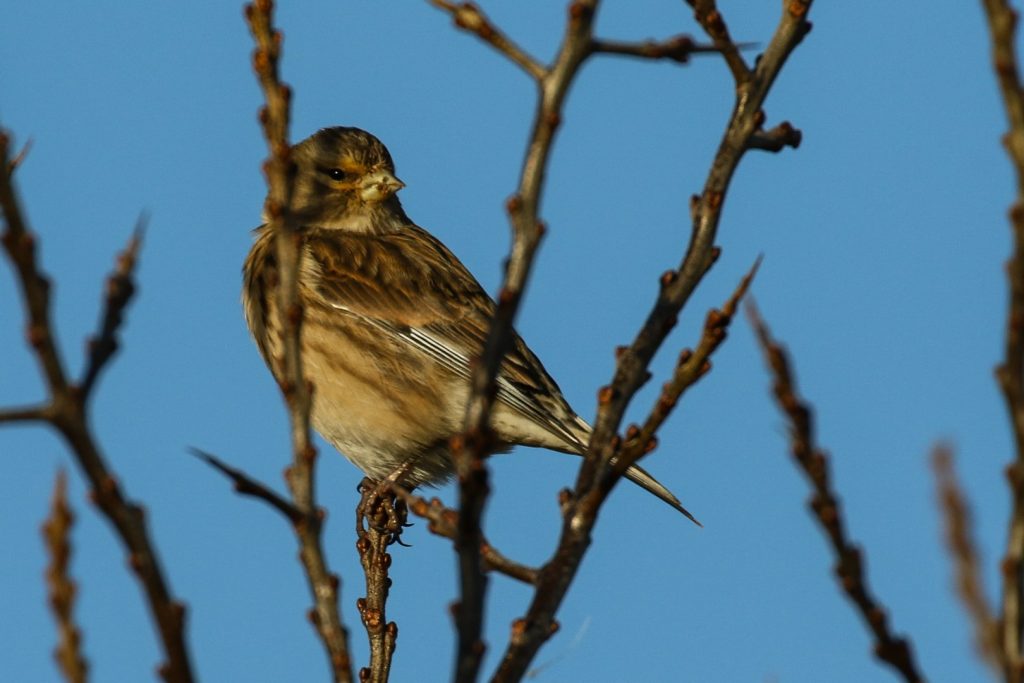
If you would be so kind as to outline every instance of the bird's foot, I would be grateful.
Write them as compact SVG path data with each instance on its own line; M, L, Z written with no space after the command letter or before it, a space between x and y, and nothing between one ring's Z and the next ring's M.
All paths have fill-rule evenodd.
M380 481L364 478L359 487L361 498L356 511L358 529L369 529L388 536L388 545L395 543L408 547L408 544L401 541L401 535L404 529L411 525L407 523L408 509L406 503L394 493L391 487L398 479L392 475Z

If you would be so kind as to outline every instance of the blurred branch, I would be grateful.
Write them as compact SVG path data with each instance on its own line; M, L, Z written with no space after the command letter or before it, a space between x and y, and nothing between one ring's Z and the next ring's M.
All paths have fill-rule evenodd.
M618 458L613 473L616 477L621 475L644 455L656 448L656 433L675 407L683 393L708 373L711 368L710 357L726 339L728 328L734 317L739 303L748 291L761 262L759 257L721 309L712 309L707 315L701 338L695 350L685 349L681 352L672 379L664 385L660 395L641 428L631 424L626 434L626 441ZM666 275L666 283L676 274L670 270ZM609 477L607 484L611 485L615 477Z
M8 422L49 421L51 411L49 405L39 405L37 406L0 409L0 424Z
M999 640L999 627L985 596L981 565L973 536L973 527L970 509L965 496L960 487L954 466L954 456L949 446L937 445L933 452L932 461L937 487L937 496L945 523L946 543L955 567L957 593L974 627L976 648L980 656L998 672L1003 671L1002 653Z
M639 42L628 42L600 39L592 39L591 44L591 51L596 54L607 54L657 60L665 59L686 65L690 60L691 55L703 53L715 53L721 51L716 46L696 43L689 35L678 35L661 42L650 40Z
M1014 462L1006 470L1012 493L1012 511L1009 525L1006 556L1003 561L1002 611L1000 621L1002 630L1001 647L1006 681L1020 682L1024 676L1024 654L1021 647L1024 634L1024 96L1015 49L1017 13L1006 0L982 0L990 28L994 68L1009 122L1010 129L1003 141L1015 169L1017 195L1010 212L1013 236L1012 255L1006 267L1010 297L1005 329L1004 359L996 370L1012 424L1016 450Z
M72 550L70 536L75 517L67 502L67 480L65 472L60 470L56 479L50 513L42 528L42 534L51 559L45 575L49 593L49 602L57 621L59 635L58 644L54 651L54 657L65 679L72 683L85 683L88 679L88 666L81 649L81 632L74 620L74 605L77 588L69 573L69 566Z
M263 167L269 188L265 209L269 230L274 234L279 273L278 304L283 320L284 376L288 378L281 386L289 411L293 460L285 474L294 505L303 514L303 521L295 526L300 548L300 555L314 603L312 620L327 652L335 681L353 680L347 630L341 620L338 607L339 577L330 571L322 547L322 512L317 506L315 496L315 471L316 451L311 441L309 424L313 389L304 376L300 350L300 338L303 313L298 296L297 274L300 255L299 244L300 237L291 209L295 170L288 140L291 90L279 79L279 63L283 37L273 25L273 0L257 0L245 7L245 15L256 46L253 57L253 67L266 100L258 115L270 154Z
M104 307L98 334L88 342L88 359L83 378L79 384L81 395L86 399L89 395L99 374L119 348L117 332L123 321L123 313L128 302L134 294L135 289L132 277L134 270L145 224L145 218L140 216L127 247L118 257L114 272L107 279Z
M1 242L17 274L27 312L27 337L38 361L50 394L46 407L0 411L6 423L18 419L45 420L62 435L91 486L90 497L111 523L128 553L128 563L142 585L150 611L156 623L166 660L159 668L162 678L173 683L185 683L194 680L184 636L185 605L172 598L146 525L143 507L125 497L90 430L87 418L87 391L92 385L76 386L70 382L59 356L49 314L50 282L37 266L34 237L27 226L13 187L13 164L10 157L10 136L0 131L0 201L5 223ZM127 295L106 296L106 311L97 338L114 338L132 289L132 275L139 248L138 236L134 236L120 256L112 279L126 284ZM104 358L90 358L94 377L113 351ZM91 376L87 369L84 378ZM108 327L108 317L113 321Z
M428 530L436 535L453 540L458 538L458 511L445 507L439 499L435 497L428 501L399 486L391 486L396 494L404 500L409 510L414 514L428 521ZM536 569L516 562L506 557L493 547L487 540L483 538L480 553L484 571L493 570L524 583L532 584L536 582L538 573Z
M370 666L359 671L360 681L371 681L375 683L384 683L388 681L392 659L396 644L398 629L396 622L386 622L386 604L391 583L388 572L392 559L386 548L399 537L406 520L406 509L404 503L396 500L395 494L389 491L382 495L374 482L365 478L360 485L361 499L356 511L357 548L366 580L366 597L357 599L357 607L368 636L370 649Z
M798 395L787 355L782 347L775 342L753 303L748 302L747 311L774 379L773 392L780 407L788 419L792 453L797 464L803 471L815 490L809 505L816 519L826 534L837 559L835 572L842 588L857 608L875 639L874 654L890 666L908 682L924 681L918 670L909 641L903 637L893 635L889 628L885 608L871 595L865 575L863 552L847 538L840 502L831 487L828 457L815 443L812 410Z

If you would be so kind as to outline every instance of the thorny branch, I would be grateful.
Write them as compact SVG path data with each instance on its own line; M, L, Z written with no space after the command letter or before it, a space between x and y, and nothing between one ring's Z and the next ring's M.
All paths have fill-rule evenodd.
M128 563L142 585L150 611L156 624L166 660L159 667L160 675L169 683L188 683L194 679L184 636L185 606L171 595L146 525L144 509L125 497L87 423L87 390L93 386L95 378L114 352L91 353L84 379L88 384L80 386L70 381L59 356L50 319L50 281L39 269L36 259L36 242L26 223L13 186L13 173L16 166L10 158L10 136L0 131L0 201L5 223L1 243L17 273L27 313L27 337L41 368L50 394L48 404L34 408L0 411L0 423L20 419L47 422L63 436L91 487L90 497L111 523L128 553ZM109 348L116 338L117 326L131 295L133 271L141 244L137 232L118 258L116 267L107 290L101 328L92 348Z
M81 650L81 632L74 620L74 603L78 587L70 576L69 567L72 549L70 534L75 518L67 500L67 476L62 469L56 479L50 513L42 528L42 532L50 558L46 573L50 604L58 623L59 638L54 657L65 679L71 683L85 683L88 678L88 664Z
M300 556L314 602L310 617L327 652L334 680L347 682L353 679L347 631L341 620L338 607L339 577L330 571L323 552L321 535L323 514L315 501L315 471L316 451L311 441L309 428L312 390L303 373L299 344L303 314L298 297L297 273L299 260L299 235L292 216L291 205L295 170L290 155L288 135L291 90L279 79L279 62L283 37L273 26L273 0L257 0L245 7L245 16L256 44L252 64L267 102L258 114L270 154L264 166L268 187L268 195L265 210L269 228L274 234L279 273L278 306L286 322L283 333L285 377L281 387L289 409L293 460L285 474L294 505L302 512L303 520L294 526L300 548Z
M737 45L722 31L712 34L717 49L722 52L736 79L736 102L701 195L694 198L692 208L693 227L687 251L678 271L662 278L662 286L654 306L632 344L617 355L617 366L612 382L599 392L599 406L588 454L582 465L575 489L563 505L563 527L557 549L549 562L541 569L537 588L527 614L513 624L511 640L496 674L495 681L520 681L542 644L558 629L554 617L589 546L597 511L609 491L607 475L622 443L617 431L629 402L647 378L647 366L676 322L678 314L715 259L714 242L725 196L734 171L766 119L761 107L785 60L811 27L806 18L813 0L788 0L782 4L782 16L777 31L752 70L743 65ZM597 2L572 4L569 36L577 35L571 27L585 16L587 37Z
M1012 254L1007 264L1007 275L1010 295L1005 334L1004 358L996 371L1012 425L1016 452L1014 462L1006 469L1012 497L1012 511L1009 524L1006 556L1003 561L1003 584L1000 623L1002 634L1000 647L1006 681L1017 683L1024 680L1024 536L1024 94L1015 47L1018 15L1007 0L982 0L990 28L994 68L1006 110L1010 128L1003 141L1015 169L1017 195L1010 212L1013 236Z
M933 451L932 462L937 484L937 497L945 524L946 543L955 567L957 593L973 625L975 633L975 644L978 654L997 671L1003 671L999 638L999 628L985 594L981 564L973 536L973 528L970 508L957 479L952 451L948 446L938 445Z
M890 630L885 608L871 595L865 575L863 551L852 543L847 536L840 503L831 486L828 457L815 443L812 409L798 396L789 361L783 348L775 342L754 305L748 302L747 311L773 377L773 392L780 407L788 419L792 453L797 464L806 475L814 490L809 506L828 538L837 559L835 573L843 590L855 605L875 639L874 654L909 682L919 682L924 680L914 659L911 645L907 638L894 635Z

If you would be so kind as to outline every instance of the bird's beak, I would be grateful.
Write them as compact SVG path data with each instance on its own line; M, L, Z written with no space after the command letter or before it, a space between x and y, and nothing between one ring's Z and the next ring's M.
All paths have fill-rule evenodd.
M382 201L404 187L406 185L387 170L378 170L366 176L363 180L360 187L360 196L363 201L372 202L377 202Z

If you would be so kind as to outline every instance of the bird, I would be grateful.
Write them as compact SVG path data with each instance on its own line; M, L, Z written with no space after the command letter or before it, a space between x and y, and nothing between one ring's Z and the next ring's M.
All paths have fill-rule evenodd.
M337 126L322 129L290 149L295 171L290 211L300 236L299 301L303 311L301 354L305 370L314 387L310 421L319 434L368 477L379 482L391 477L409 488L440 485L455 476L450 441L462 431L473 363L482 351L496 304L464 264L442 242L408 218L396 193L406 185L397 178L391 154L380 140L360 128ZM495 402L491 418L498 453L522 444L577 455L585 454L592 428L573 411L555 381L516 331L499 369ZM278 274L273 234L264 208L264 224L254 230L255 239L243 267L243 307L247 324L261 355L280 384L284 379L282 317L277 298ZM641 467L632 465L624 476L699 524L674 494Z

